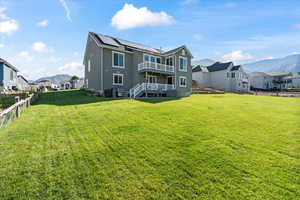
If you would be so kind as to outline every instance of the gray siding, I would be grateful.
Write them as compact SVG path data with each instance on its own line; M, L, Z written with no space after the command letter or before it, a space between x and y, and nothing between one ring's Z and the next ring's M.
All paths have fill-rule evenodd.
M89 37L87 42L86 51L86 55L84 63L85 67L85 84L87 83L86 81L88 78L88 89L100 91L102 91L101 71L101 50L102 50L95 42L91 37ZM88 65L89 59L91 64L90 71L89 73L88 69Z
M84 62L85 66L85 80L88 79L88 89L96 90L102 92L106 89L117 88L124 91L129 92L129 90L139 83L145 82L145 73L138 72L138 64L143 63L143 52L137 51L133 51L131 52L125 51L123 47L118 48L108 47L101 44L101 48L97 45L95 40L92 39L90 35L89 35L86 48L86 53ZM175 73L175 78L176 92L178 97L187 96L191 94L192 82L192 76L191 57L187 54L183 56L181 50L173 55L174 59ZM113 52L119 52L125 54L125 68L119 68L113 67ZM183 72L179 71L179 56L187 57L187 72ZM113 85L113 75L114 73L123 75L123 85ZM166 84L168 75L164 75L156 72L158 83ZM187 87L179 87L179 79L180 75L186 77L187 83ZM91 70L92 71L88 72L88 63L89 59L91 63ZM164 60L163 56L160 57ZM103 71L103 75L101 74Z

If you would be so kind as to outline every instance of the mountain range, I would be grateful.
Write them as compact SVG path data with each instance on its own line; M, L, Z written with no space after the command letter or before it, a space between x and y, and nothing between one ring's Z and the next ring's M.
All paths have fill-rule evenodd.
M246 64L243 65L245 70L251 72L255 72L253 71L260 72L300 72L300 54L295 54L282 58L270 59L262 60L257 62Z
M56 75L47 77L43 77L38 79L35 81L34 82L38 83L39 81L44 80L48 80L52 82L52 83L56 83L57 84L64 81L68 81L70 80L72 76L71 76L67 74L60 74Z
M300 54L295 54L282 58L266 59L251 63L243 64L244 69L248 72L300 72ZM216 61L209 59L205 59L201 60L197 60L193 61L193 64L196 65L208 66L211 65L216 62Z

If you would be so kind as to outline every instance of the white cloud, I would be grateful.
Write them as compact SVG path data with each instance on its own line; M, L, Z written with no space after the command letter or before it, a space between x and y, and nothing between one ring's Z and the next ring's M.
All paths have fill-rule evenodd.
M19 56L23 58L24 60L29 62L33 60L34 58L34 57L30 55L27 51L23 51L19 53Z
M169 15L165 12L154 12L150 11L147 7L138 8L134 7L134 5L126 3L123 8L116 13L113 17L111 23L111 25L121 30L133 28L137 27L152 26L168 25L172 24L173 20L172 16Z
M199 40L197 41L203 40L204 36L203 38L203 35L198 33L199 34L194 34L194 36L193 36L195 40Z
M194 4L198 2L198 0L182 0L181 3L183 5L187 5Z
M59 0L59 1L64 8L66 13L66 18L67 16L68 21L72 22L70 9L69 8L66 2L66 0Z
M19 28L19 26L16 20L10 18L4 13L6 10L6 8L0 8L0 20L3 20L1 21L0 22L0 33L9 34L10 34L18 30Z
M2 43L0 43L0 48L4 48L6 46Z
M9 17L4 13L6 9L7 8L0 8L0 19L9 19Z
M60 67L59 68L58 70L65 73L77 75L82 76L84 68L83 64L82 64L79 62L70 62L72 63L68 63Z
M52 52L53 50L44 43L42 42L35 42L34 44L33 42L32 48L33 50L39 53L43 53Z
M229 2L224 5L229 8L233 8L237 6L237 4L233 2Z
M49 62L54 63L58 62L62 60L62 58L52 56L52 57L49 58Z
M0 33L3 33L10 34L18 30L19 26L17 22L13 19L12 19L5 21L1 21L0 24Z
M42 27L47 27L49 25L49 21L47 20L43 20L39 22L38 21L37 26Z
M222 60L227 62L228 61L234 61L232 62L236 61L240 62L241 61L245 61L249 60L254 59L254 55L253 57L252 55L247 53L242 53L244 52L237 50L239 51L234 51L230 53L226 54L222 56Z

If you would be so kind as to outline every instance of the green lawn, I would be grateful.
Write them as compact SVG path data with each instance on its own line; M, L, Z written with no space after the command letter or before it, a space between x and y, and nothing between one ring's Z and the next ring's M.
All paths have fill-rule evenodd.
M252 199L300 199L300 98L286 98L228 94L222 95L196 95L181 99L149 99L145 100L107 99L86 96L79 91L45 93L36 104L25 111L22 116L0 131L0 199L147 199L237 199L241 200Z

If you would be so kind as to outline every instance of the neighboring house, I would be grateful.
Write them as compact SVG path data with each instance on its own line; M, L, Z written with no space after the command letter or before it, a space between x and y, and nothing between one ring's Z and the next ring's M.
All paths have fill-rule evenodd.
M72 89L80 89L84 87L84 79L82 78L78 78L80 79L71 80L70 83L71 81L71 85Z
M284 84L285 82L284 88L300 88L300 72L296 73L292 73L291 75L284 77L283 78Z
M18 75L17 78L17 86L18 90L23 91L28 91L29 89L29 84L28 82L22 75Z
M214 88L214 89L223 90L229 92L249 92L250 88L248 77L241 65L235 66L232 62L224 63L217 62L212 65L205 67L199 65L193 68L193 80L203 87Z
M95 90L103 94L105 91L116 91L117 95L124 96L136 97L161 94L163 96L172 96L183 97L191 94L192 82L192 74L191 61L192 55L186 46L182 46L166 52L158 49L108 36L93 33L89 33L83 62L85 66L85 87L91 90Z
M60 89L65 90L73 89L72 88L72 83L69 81L64 81L60 83Z
M3 91L9 90L16 89L17 85L17 73L19 70L15 67L3 59L0 58L0 90Z
M279 73L275 72L271 73L259 72L254 72L249 74L250 84L251 82L251 88L254 89L270 90L271 89L280 89L284 88L284 81L283 79L292 75L291 73ZM278 84L281 83L283 84Z
M52 82L48 80L40 80L38 83L39 87L42 88L48 88L48 89L52 88Z

